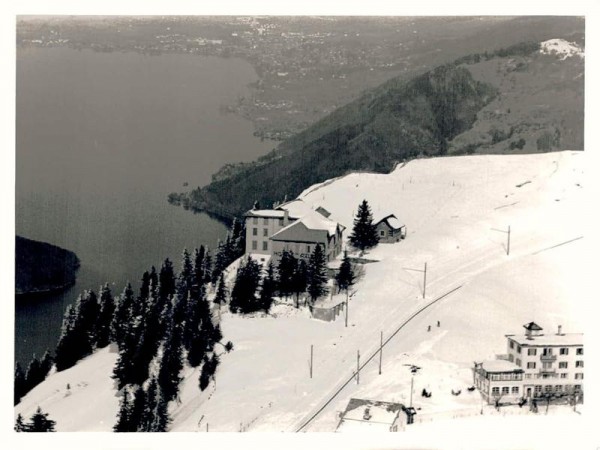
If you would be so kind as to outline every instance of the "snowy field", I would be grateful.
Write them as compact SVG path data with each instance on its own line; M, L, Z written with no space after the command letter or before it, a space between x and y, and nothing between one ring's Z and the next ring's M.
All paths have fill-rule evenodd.
M466 391L472 384L472 363L506 352L505 334L520 333L522 325L533 320L552 333L561 324L564 332L584 332L585 316L593 299L582 278L586 243L584 179L585 153L569 152L507 156L472 156L414 160L387 175L353 174L309 189L300 197L313 206L323 206L350 231L357 206L366 197L375 216L393 212L407 227L407 239L397 244L382 244L364 256L379 261L365 265L365 274L356 286L349 308L349 326L345 328L343 313L334 323L312 320L306 311L278 305L271 316L239 317L223 311L221 323L225 339L234 342L234 351L222 356L215 384L201 394L198 388L198 370L187 370L178 405L171 405L172 431L298 431L335 431L340 415L352 397L409 404L412 364L421 367L414 376L413 404L422 420L405 432L381 441L396 447L428 442L442 434L464 436L474 429L487 430L503 442L507 427L520 431L528 448L543 442L538 434L559 427L569 432L582 433L585 414L574 413L569 407L550 406L549 415L522 414L518 407L498 412L482 405L479 393ZM14 410L28 418L38 405L56 421L58 431L111 431L119 404L110 375L117 355L110 348L100 351L65 372L51 375L46 381L32 390ZM378 355L360 371L360 385L353 380L333 397L356 370L357 350L363 362L377 351L381 331L385 341L417 311L455 288L459 288L414 317L384 346L381 376ZM425 262L428 266L426 296L423 300L423 274L412 269L422 269ZM309 377L310 346L314 344L314 374ZM508 225L511 229L510 256L506 251ZM423 387L434 394L429 399L420 395ZM461 389L457 397L450 391Z

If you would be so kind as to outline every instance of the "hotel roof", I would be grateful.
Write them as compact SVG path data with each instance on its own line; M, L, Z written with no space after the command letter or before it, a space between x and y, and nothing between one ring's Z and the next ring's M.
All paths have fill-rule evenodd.
M511 372L518 371L522 372L523 370L522 368L511 362L506 360L491 360L482 362L482 367L485 371L489 373L506 372Z
M507 338L511 339L520 345L533 347L534 346L583 346L583 333L570 333L566 334L545 334L534 336L528 336L524 334L514 335L506 335Z

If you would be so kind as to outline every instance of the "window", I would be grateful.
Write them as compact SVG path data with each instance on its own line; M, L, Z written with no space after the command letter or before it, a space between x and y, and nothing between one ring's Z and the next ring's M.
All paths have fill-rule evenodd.
M380 231L380 236L383 236L381 237L385 236L385 231L383 230Z
M533 348L529 348L528 351L528 355L531 356L535 356L537 353L537 349Z
M575 392L579 392L581 389L581 385L574 385L574 390Z
M582 355L584 354L583 352L583 348L577 348L576 350L576 354L578 355Z
M511 354L508 355L508 360L511 362L513 362L514 358L515 357Z
M544 362L542 363L543 369L551 369L552 367L552 362Z
M258 219L257 217L253 217L253 221L252 223L256 225L257 223L258 225Z
M498 374L491 374L491 377L490 377L492 381L495 381L500 380L500 375Z
M262 249L263 251L267 251L268 249L268 241L263 241L262 245Z
M517 386L513 386L512 389L512 394L519 394L519 387Z
M257 236L258 234L258 230L257 228L253 228L252 230L252 234L253 236Z
M514 343L513 341L509 341L509 346L512 350L514 347Z
M568 374L566 373L561 373L560 376L561 379L565 379L568 378Z
M584 362L581 360L577 361L576 360L575 367L578 368L583 368L584 366Z
M309 245L307 245L306 249L307 253L311 253L311 246Z
M265 228L263 230L263 237L268 237L268 230L269 229Z
M545 393L549 393L552 392L552 385L547 385L545 386L544 387L544 391Z
M560 355L568 355L568 348L560 348Z
M543 354L545 356L551 356L552 354L552 348L545 348L544 347L542 355Z
M517 366L521 367L521 361L518 357L515 362Z
M568 363L566 362L559 362L559 367L560 369L564 369L568 368Z
M493 387L492 390L492 394L495 395L499 395L500 393L500 388L498 387Z
M257 250L257 241L253 240L252 243L252 250Z
M534 390L536 395L537 395L541 394L542 390L542 386L540 385L536 385Z
M575 375L575 379L578 380L584 379L583 378L583 373L576 373Z
M528 362L527 364L527 368L530 369L535 369L536 367L536 363L534 362Z
M533 374L525 374L525 378L527 379L531 379L532 375Z
M521 346L519 345L517 345L517 353L521 353Z
M502 394L504 395L509 394L509 387L502 387Z
M561 392L562 390L562 385L556 385L555 387L555 391L557 392Z
M393 236L393 230L390 230L388 234L389 236Z
M281 226L281 228L284 224L284 220L285 219L281 218L279 220L279 226Z

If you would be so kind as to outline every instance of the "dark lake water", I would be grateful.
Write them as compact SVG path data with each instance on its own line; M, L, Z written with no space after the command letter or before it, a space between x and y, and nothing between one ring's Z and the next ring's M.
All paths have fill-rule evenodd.
M227 162L248 161L268 152L274 145L254 137L252 123L233 115L223 113L223 106L233 104L239 95L251 95L248 84L258 79L254 69L244 60L172 54L149 56L133 53L105 53L65 48L28 48L17 50L16 143L16 233L22 236L51 243L74 251L82 261L76 285L61 294L16 300L15 335L15 359L26 365L34 352L40 357L46 348L53 349L58 338L64 309L84 289L97 289L102 283L109 282L114 293L121 293L127 280L137 284L143 272L153 265L159 267L165 257L172 258L178 270L182 250L204 244L214 248L218 239L225 237L226 229L222 224L203 214L196 215L167 203L168 192L185 190L181 183L188 182L191 188L208 183L213 172Z

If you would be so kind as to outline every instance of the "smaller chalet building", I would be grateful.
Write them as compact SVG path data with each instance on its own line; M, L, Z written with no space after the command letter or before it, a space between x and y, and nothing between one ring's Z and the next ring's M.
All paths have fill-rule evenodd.
M374 222L375 227L379 238L379 243L393 243L398 242L406 237L406 227L398 220L394 214L390 214Z
M389 402L351 398L345 410L341 415L340 421L335 432L396 432L403 429L407 423L407 419L406 414L401 414L405 409L402 404Z
M264 260L268 257L273 257L275 265L279 260L284 250L292 251L296 257L308 260L317 245L322 246L327 261L332 261L342 250L342 234L345 227L327 217L331 214L321 206L314 210L302 200L298 199L276 206L272 209L252 209L245 214L246 226L246 254L252 254L259 260Z

